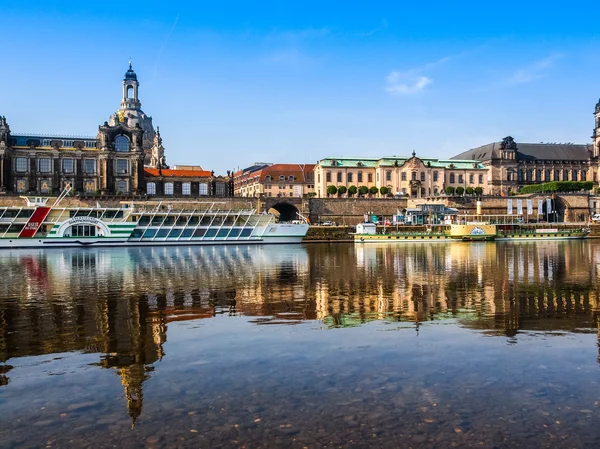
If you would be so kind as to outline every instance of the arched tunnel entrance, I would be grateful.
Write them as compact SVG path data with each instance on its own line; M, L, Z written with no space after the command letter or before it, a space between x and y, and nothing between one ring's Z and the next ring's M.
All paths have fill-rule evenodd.
M281 202L273 205L267 212L279 216L279 221L285 222L299 219L299 209L292 204Z

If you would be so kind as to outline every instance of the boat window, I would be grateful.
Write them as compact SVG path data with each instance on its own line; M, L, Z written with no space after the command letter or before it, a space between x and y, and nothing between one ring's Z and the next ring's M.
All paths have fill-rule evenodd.
M230 216L232 215L225 217L224 223L225 225L229 225L229 226L233 225L235 220L235 216Z
M8 230L9 233L20 233L24 226L23 224L18 224L20 225L11 225Z
M17 218L25 218L29 217L33 214L33 210L31 209L23 209L18 213Z
M192 237L194 231L191 229L184 229L181 235L181 238L188 238Z
M143 230L141 229L134 229L130 237L133 238L141 238L143 234Z
M150 217L148 216L141 216L138 222L138 225L140 225L144 226L149 224L150 222Z
M222 238L227 237L228 233L229 235L230 228L223 228L219 230L217 234L217 237Z
M207 229L201 228L193 231L193 237L203 237L205 234Z
M232 238L238 237L240 235L241 229L237 228L233 228L229 234L229 237Z
M3 215L2 213L1 216L3 218L13 218L17 216L18 212L17 210L12 209L6 209L6 210Z
M215 237L216 233L217 233L217 229L211 228L213 229L207 229L205 236L206 237Z
M144 238L153 238L156 234L156 230L154 229L147 229L144 234L143 237Z
M197 225L199 222L199 217L197 216L192 216L189 221L189 225Z
M76 225L71 227L71 236L74 237L91 237L96 236L96 227L92 225Z
M188 220L188 217L184 216L180 216L182 217L178 217L176 225L186 225Z
M164 217L162 216L154 216L152 220L152 225L158 225L162 224Z
M252 231L252 229L243 229L240 235L240 237L249 237L251 235Z
M202 216L201 224L204 225L210 225L211 222L213 217L211 216L204 216L203 218Z
M175 238L179 237L182 232L182 229L173 229L169 232L168 237L169 238Z
M156 238L162 238L167 237L168 233L169 233L169 229L159 229L156 235Z

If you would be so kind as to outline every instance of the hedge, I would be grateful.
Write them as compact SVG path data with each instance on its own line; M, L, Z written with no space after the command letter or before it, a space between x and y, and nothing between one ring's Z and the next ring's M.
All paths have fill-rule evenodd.
M547 192L569 192L585 190L591 190L593 187L593 181L553 181L555 182L550 182L539 184L525 186L520 189L519 193L523 194Z

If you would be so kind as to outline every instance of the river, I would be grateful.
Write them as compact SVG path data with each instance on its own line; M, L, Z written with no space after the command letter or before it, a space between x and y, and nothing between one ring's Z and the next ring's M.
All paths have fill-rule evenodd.
M277 246L20 250L0 252L0 447L7 447L363 447L593 447L600 438L600 373L598 339L600 240L562 242L397 244L389 245L318 244Z

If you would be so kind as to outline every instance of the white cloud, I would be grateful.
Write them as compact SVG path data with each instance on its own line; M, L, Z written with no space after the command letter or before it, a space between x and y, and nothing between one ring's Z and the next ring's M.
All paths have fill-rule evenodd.
M547 75L547 69L551 68L558 59L562 58L562 54L553 54L543 59L535 61L530 64L515 71L511 77L507 80L508 84L513 84L513 85L529 83L538 79L542 78Z
M433 82L432 79L422 75L418 76L408 73L404 73L393 71L387 77L387 82L386 91L394 95L406 95L415 94L422 91L425 87Z

